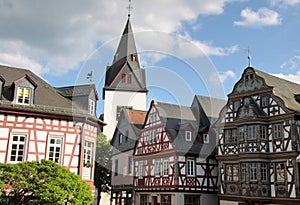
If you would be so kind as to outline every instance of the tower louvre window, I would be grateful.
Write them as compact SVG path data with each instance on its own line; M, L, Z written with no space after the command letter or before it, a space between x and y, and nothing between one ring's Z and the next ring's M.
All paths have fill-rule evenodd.
M137 62L137 55L133 55L135 54L131 55L131 60L135 62L136 60Z
M122 74L121 78L121 82L124 83L126 83L126 74Z

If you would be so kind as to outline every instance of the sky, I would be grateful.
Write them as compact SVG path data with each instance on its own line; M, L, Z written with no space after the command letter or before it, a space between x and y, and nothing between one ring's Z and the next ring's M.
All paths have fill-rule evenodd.
M176 0L131 0L131 21L141 66L146 70L149 102L153 99L158 101L190 105L195 94L220 98L226 98L232 90L234 85L240 78L243 71L248 65L248 51L250 51L251 66L260 70L300 84L300 0L201 0L196 1ZM98 103L98 115L103 111L102 89L104 81L106 66L111 65L116 48L128 17L128 0L112 0L108 1L100 0L66 0L62 1L54 0L0 0L0 64L16 67L30 69L55 87L93 83L97 86L100 99ZM87 79L87 74L92 71L93 75L92 79Z

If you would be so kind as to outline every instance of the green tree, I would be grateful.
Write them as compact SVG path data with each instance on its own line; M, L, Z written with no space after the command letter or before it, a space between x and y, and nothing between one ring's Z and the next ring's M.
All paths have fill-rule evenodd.
M101 199L101 193L104 192L108 192L110 191L111 177L111 149L110 140L107 140L107 138L102 132L97 138L96 159L95 165L94 184L98 191L97 192L97 204L99 204Z
M31 203L40 204L64 204L68 201L68 204L91 204L93 200L90 186L77 175L71 172L67 169L54 162L46 160L42 160L41 162L25 162L12 165L13 164L0 164L0 181L3 182L0 186L2 194L0 197L2 200L9 198L11 204L27 204ZM10 191L8 195L8 193L5 187L9 187Z

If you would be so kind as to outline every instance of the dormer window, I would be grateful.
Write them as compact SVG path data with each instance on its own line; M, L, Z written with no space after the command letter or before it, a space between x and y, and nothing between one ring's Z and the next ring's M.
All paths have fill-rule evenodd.
M209 134L203 134L203 143L205 144L209 144Z
M37 86L37 84L28 76L26 75L22 77L13 82L14 90L14 102L17 104L28 105L32 105L34 100L33 101L34 95L34 91Z
M192 132L190 131L185 131L185 140L188 141L192 141Z
M20 104L24 104L29 105L30 103L31 94L31 90L30 88L22 87L18 87L17 90L17 103Z

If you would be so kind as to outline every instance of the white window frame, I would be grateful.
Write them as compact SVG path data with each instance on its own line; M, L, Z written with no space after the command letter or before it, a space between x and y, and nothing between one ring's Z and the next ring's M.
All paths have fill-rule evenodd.
M188 177L194 177L195 175L195 159L187 159L186 162L186 173Z
M96 103L95 100L91 99L89 99L89 107L88 108L89 114L94 115L95 113L95 109L96 105L95 107Z
M192 132L190 131L185 131L185 140L188 141L192 141Z
M155 160L154 169L154 176L156 177L160 177L160 172L161 168L160 170L161 163L160 160Z
M93 142L86 140L85 139L84 146L84 158L83 163L84 161L83 166L86 167L90 167L90 169L93 165L94 151L94 142Z
M247 139L249 140L253 140L257 139L257 126L255 125L249 125L247 128Z
M12 135L11 133L9 145L8 157L7 161L11 163L16 163L23 162L26 155L27 134L21 134L13 133ZM14 150L15 152L15 160L11 160L13 154L12 153ZM22 156L17 155L19 154L20 150L22 150ZM20 157L22 157L21 161L17 159ZM24 139L24 141L21 141L20 143L20 139ZM14 140L16 136L17 140L17 141ZM13 146L16 145L16 146L13 150ZM20 146L22 146L24 147L20 149Z
M29 105L31 104L31 100L32 90L31 88L27 87L18 86L17 89L16 103L19 104L25 105ZM27 90L29 91L28 102L27 104L25 101L26 99L25 92ZM23 94L22 96L19 96L20 92L21 92L22 89L23 91L22 90ZM20 102L19 103L19 98L22 101Z
M169 160L168 159L164 159L163 162L162 174L165 178L166 177L169 175Z
M144 164L141 160L138 164L138 179L143 179L144 173Z
M63 144L63 138L58 136L49 136L48 138L47 155L46 159L49 160L53 161L59 164L61 164ZM57 154L57 153L57 148L59 148L59 158L57 162L55 155ZM51 151L50 150L52 146L54 148L53 153L53 155L54 156L50 157L50 152L53 152ZM50 142L53 140L54 140L54 144ZM60 144L57 143L57 141L59 141L60 139ZM51 159L52 158L54 159Z
M250 181L256 181L258 180L257 176L258 178L257 167L258 169L257 163L250 163L249 166L250 171L249 173L250 177Z

